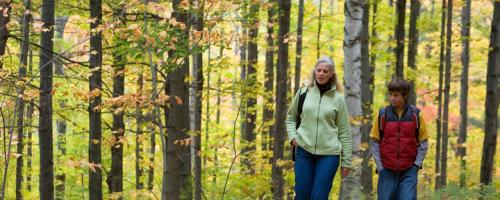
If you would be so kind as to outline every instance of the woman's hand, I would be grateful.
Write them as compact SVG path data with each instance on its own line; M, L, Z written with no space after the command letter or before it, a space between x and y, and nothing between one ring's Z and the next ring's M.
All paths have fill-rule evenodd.
M291 142L293 146L297 147L298 145L298 144L294 138Z
M341 172L342 178L346 177L346 175L347 177L350 171L350 169L345 167L341 167Z

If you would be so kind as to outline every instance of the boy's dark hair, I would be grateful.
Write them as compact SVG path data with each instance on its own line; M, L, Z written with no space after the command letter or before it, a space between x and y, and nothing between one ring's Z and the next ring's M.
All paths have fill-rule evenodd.
M401 78L395 78L391 80L391 81L388 85L388 91L391 92L400 92L405 98L406 100L409 96L410 90L410 86L408 82Z

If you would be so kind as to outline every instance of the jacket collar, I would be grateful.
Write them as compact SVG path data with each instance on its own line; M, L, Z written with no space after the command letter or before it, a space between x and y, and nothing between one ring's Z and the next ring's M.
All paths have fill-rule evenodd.
M335 84L331 84L331 89L325 92L326 93L332 91L336 91L336 85ZM316 88L319 92L319 88L318 85L317 85L315 80L313 80L313 88Z

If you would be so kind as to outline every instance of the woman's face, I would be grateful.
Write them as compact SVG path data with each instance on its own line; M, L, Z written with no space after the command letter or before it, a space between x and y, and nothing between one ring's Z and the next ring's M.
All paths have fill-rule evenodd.
M315 78L318 83L322 85L322 84L326 84L334 74L335 73L331 70L330 69L326 63L321 63L317 65L315 69Z

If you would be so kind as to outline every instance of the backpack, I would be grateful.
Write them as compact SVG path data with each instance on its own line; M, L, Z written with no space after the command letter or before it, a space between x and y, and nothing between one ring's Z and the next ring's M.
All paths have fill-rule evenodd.
M303 109L303 105L308 91L307 88L305 93L301 94L302 87L299 91L300 96L299 97L298 107L298 111L296 119L296 128L297 130L300 126L301 122L300 114L301 115ZM292 161L295 161L296 148L293 144L292 147Z
M381 142L384 135L384 134L383 130L385 129L386 117L386 112L388 108L389 107L386 107L379 110L378 120L379 124L379 131L380 137L379 141ZM419 119L420 110L415 107L414 105L410 105L410 110L413 114L413 120L416 124L415 137L417 140L417 144L420 145L420 141L419 143L418 138L420 128L420 124Z

